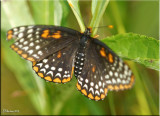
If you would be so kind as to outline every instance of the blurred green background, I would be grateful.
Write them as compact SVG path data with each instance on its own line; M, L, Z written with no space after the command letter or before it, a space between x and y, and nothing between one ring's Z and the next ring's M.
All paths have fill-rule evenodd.
M6 41L6 31L16 26L26 25L41 24L60 25L81 31L79 25L67 1L38 0L34 1L22 0L2 0L1 17L1 78L2 95L1 100L1 114L4 115L52 115L58 114L65 115L115 115L136 115L138 114L159 115L159 72L137 63L130 62L131 65L136 77L135 84L132 89L118 92L113 91L108 93L107 97L102 101L92 101L82 95L75 87L77 80L74 78L66 84L57 84L46 82L35 74L31 67L31 63L21 58L13 51L8 47L15 41ZM110 1L101 20L99 26L114 25L114 29L109 29L106 27L98 29L99 38L102 39L107 36L115 35L119 33L132 32L144 35L158 39L159 37L159 1ZM85 24L88 26L92 17L91 8L92 10L91 1L80 1L79 4L80 10ZM2 111L7 110L18 110L18 112L8 113Z

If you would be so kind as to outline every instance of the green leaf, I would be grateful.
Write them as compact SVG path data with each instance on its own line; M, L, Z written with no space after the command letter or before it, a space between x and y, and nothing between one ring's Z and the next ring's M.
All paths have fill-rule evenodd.
M78 1L79 0L73 0L75 1L71 0L67 0L72 9L74 14L77 19L77 20L82 32L86 31L85 30L85 26L81 15L79 6Z
M114 36L108 37L102 40L102 41L106 44L121 57L129 59L139 63L143 64L147 67L157 70L159 70L159 41L151 37L147 37L143 35L141 35L130 33L127 33L123 34L119 34Z
M99 24L101 20L107 6L109 2L109 0L103 0L97 1L99 0L93 0L95 1L91 1L93 2L92 5L92 16L93 14L92 19L90 25L92 27L98 27ZM94 36L96 33L98 28L93 28L92 36Z
M62 9L63 11L62 6L60 1L54 1L54 25L61 25L62 16L63 12Z

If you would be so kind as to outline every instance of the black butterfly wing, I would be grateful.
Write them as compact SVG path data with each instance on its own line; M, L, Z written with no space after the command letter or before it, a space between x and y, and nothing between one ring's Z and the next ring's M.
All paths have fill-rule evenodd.
M76 44L73 43L55 53L50 55L42 60L37 62L33 62L33 69L37 74L38 75L42 78L48 81L58 83L64 83L69 82L72 78L73 73L74 69L74 61L75 53L77 49L75 48L77 47Z
M49 55L56 52L65 47L73 41L78 41L76 40L80 39L81 33L72 29L58 26L51 26L41 25L38 25L34 26L24 26L16 27L8 31L7 36L7 40L9 40L13 38L15 38L16 42L10 46L15 51L21 56L26 59L32 61L39 61L43 59ZM76 42L75 42L76 44L78 43Z
M88 46L88 47L86 50L86 55L83 69L81 74L78 79L77 88L86 96L91 99L98 100L104 99L107 94L107 91L110 90L121 90L131 88L134 82L134 77L131 71L127 65L109 48L103 43L96 39L94 39Z
M23 26L14 28L8 31L7 35L7 39L9 40L15 37L16 41L15 43L11 45L11 48L24 58L30 61L32 61L33 65L33 69L40 77L45 79L45 80L54 82L59 83L65 83L71 80L73 74L74 66L74 60L75 52L78 45L79 47L79 40L81 35L82 34L77 31L68 28L56 26L35 25L37 26Z

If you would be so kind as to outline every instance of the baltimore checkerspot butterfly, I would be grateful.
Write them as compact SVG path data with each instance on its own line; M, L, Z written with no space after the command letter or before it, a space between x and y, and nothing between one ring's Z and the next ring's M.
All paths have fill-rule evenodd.
M91 29L87 28L83 34L75 30L68 28L59 26L43 25L36 25L32 26L22 26L13 28L8 31L7 36L7 40L11 40L13 38L17 39L15 43L10 46L15 51L22 57L27 60L32 61L33 69L37 74L39 76L47 81L58 83L64 83L69 82L72 78L73 72L78 81L77 84L77 89L83 93L87 97L94 100L99 100L104 99L107 94L108 90L117 90L115 91L131 88L134 82L134 77L132 72L128 66L107 46L103 43L97 39L91 37Z

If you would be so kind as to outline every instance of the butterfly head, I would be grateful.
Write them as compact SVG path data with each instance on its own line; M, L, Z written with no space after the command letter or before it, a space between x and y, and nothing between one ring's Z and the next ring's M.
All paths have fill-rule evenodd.
M93 28L90 27L86 28L86 29L84 33L85 36L90 36L92 31L92 29Z

